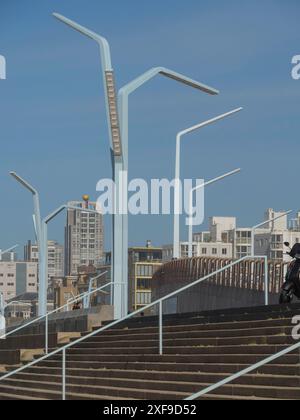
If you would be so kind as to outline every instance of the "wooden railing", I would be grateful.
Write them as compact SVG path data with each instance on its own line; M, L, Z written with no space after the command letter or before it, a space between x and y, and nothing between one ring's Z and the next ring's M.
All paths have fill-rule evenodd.
M209 274L229 264L235 260L231 259L207 258L200 257L196 258L177 260L165 264L153 275L153 283L164 284L170 283L181 284L188 284ZM242 262L231 268L211 278L209 282L216 285L238 288L260 291L264 291L264 284L265 280L264 275L265 267L264 260L251 259ZM273 260L268 262L269 276L269 293L279 294L284 279L285 271L288 264L281 261L277 261Z

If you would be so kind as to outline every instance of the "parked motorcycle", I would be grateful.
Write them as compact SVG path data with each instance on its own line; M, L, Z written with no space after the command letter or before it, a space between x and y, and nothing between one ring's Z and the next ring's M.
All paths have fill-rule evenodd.
M283 284L280 296L279 303L284 304L291 303L295 295L300 300L300 244L295 244L293 248L290 248L290 245L287 241L283 244L291 250L286 254L293 258L293 261L289 264L284 284Z

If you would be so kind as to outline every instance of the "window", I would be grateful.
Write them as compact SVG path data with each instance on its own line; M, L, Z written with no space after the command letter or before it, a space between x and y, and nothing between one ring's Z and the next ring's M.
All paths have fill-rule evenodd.
M212 253L213 255L217 255L217 248L212 248Z
M146 305L151 303L151 293L137 293L136 296L136 304L139 305Z
M202 248L202 254L205 255L207 254L207 248Z
M148 277L152 277L153 275L153 266L151 265L137 265L137 275L139 276Z
M227 250L228 249L224 248L222 250L222 255L227 255Z
M137 279L137 289L141 290L146 289L151 289L151 279Z

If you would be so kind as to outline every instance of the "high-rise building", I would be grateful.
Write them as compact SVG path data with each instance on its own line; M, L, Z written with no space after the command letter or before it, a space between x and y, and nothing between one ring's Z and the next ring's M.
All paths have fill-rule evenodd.
M103 221L103 216L99 213L92 213L79 210L68 209L67 214L67 221L65 229L65 276L76 275L80 266L88 266L90 265L99 266L103 257L104 238ZM88 196L83 196L83 201L77 201L69 202L68 205L78 207L82 209L87 209L96 210L96 203L90 202Z
M62 277L64 274L64 249L63 245L59 244L58 242L49 240L48 243L48 278L50 279L56 277ZM30 262L34 262L39 263L38 247L36 244L32 244L29 240L26 246L25 244L24 251L24 260Z

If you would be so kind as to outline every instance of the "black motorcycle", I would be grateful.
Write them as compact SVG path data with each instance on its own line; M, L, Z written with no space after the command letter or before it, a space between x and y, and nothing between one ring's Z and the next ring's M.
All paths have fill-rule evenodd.
M300 300L300 244L295 244L291 250L289 242L285 242L284 245L289 248L290 248L290 252L287 252L287 255L290 255L294 260L289 264L285 280L285 282L282 287L279 303L284 304L291 303L295 295Z

